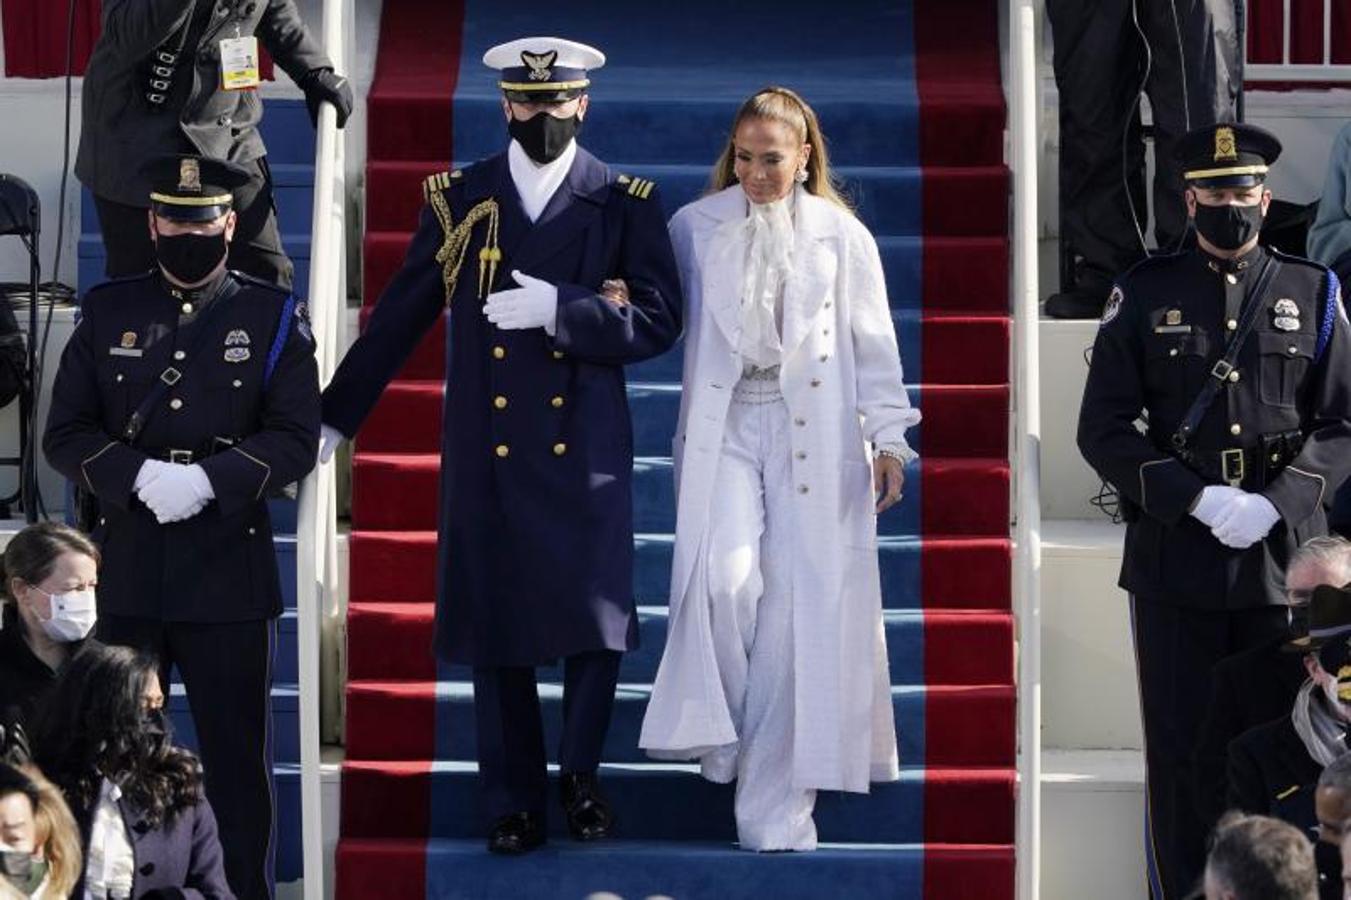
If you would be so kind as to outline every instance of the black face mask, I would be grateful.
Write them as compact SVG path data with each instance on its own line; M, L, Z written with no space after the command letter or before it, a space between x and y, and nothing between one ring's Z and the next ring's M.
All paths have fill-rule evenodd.
M581 119L576 115L566 119L556 117L545 112L541 112L526 120L518 120L513 116L508 125L509 135L517 141L532 160L542 165L556 160L580 131Z
M157 736L163 736L167 734L168 726L163 708L146 709L142 715L143 727L147 733Z
M224 229L217 233L208 235L190 234L168 235L158 234L155 245L157 258L163 270L185 285L195 285L207 278L225 258L228 250Z
M1217 248L1224 250L1237 250L1260 232L1263 216L1261 203L1245 206L1224 205L1210 206L1197 203L1195 215L1195 224L1198 233Z

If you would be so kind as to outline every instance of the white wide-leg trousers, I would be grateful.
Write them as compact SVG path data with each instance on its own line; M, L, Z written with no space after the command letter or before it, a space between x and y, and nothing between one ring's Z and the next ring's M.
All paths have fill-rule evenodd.
M758 851L816 849L817 837L812 815L816 791L797 788L792 784L794 732L794 602L790 573L794 550L788 521L793 512L788 411L775 382L741 380L731 404L713 492L714 508L706 546L713 639L725 695L740 742L713 751L701 759L704 776L723 783L736 779L735 812L741 848Z

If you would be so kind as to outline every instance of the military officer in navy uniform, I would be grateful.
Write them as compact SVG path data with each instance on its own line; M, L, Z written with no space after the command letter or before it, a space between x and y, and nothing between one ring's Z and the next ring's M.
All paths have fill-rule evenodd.
M1197 233L1197 249L1146 259L1118 279L1102 317L1081 409L1077 441L1085 458L1125 499L1129 518L1119 585L1129 592L1146 744L1149 878L1154 897L1182 897L1202 870L1204 830L1193 801L1195 774L1191 768L1197 729L1206 711L1211 669L1222 658L1280 636L1288 626L1283 572L1296 546L1326 531L1325 507L1351 467L1351 348L1337 280L1325 267L1258 247L1258 232L1270 200L1264 177L1281 150L1278 139L1255 126L1220 124L1189 132L1180 143L1188 210Z
M150 168L149 225L160 266L157 272L96 286L83 299L81 320L64 351L54 384L43 449L53 467L97 497L101 516L93 533L104 555L98 588L99 638L136 647L158 656L163 678L176 666L188 694L204 767L206 791L218 818L228 880L240 899L272 896L273 828L270 715L271 666L282 595L266 498L306 475L315 462L321 410L313 340L303 306L287 291L224 267L236 221L231 192L251 177L242 166L192 155L158 159Z
M681 290L661 206L652 182L616 173L576 144L575 138L588 109L588 72L602 66L605 57L592 47L553 38L529 38L493 47L483 61L500 72L509 148L464 169L432 176L425 185L427 203L403 267L379 301L365 334L351 347L323 398L325 453L343 436L351 438L421 336L449 309L447 393L443 435L435 653L444 661L473 666L479 766L486 809L493 822L488 847L495 852L520 853L542 844L547 793L546 758L534 668L563 659L565 688L560 793L570 832L582 841L606 836L614 822L595 781L622 654L638 644L632 582L631 429L623 366L663 353L680 335Z

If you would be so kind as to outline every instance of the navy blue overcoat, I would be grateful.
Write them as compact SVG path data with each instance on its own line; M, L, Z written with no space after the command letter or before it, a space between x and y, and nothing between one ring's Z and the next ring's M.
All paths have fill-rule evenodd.
M490 666L535 665L587 651L632 649L638 643L632 579L632 433L623 366L661 354L680 336L681 290L661 206L651 184L618 175L580 147L566 179L534 224L524 214L503 153L456 172L432 176L427 195L458 223L487 199L498 203L500 260L489 290L513 289L512 269L557 285L559 301L556 329L498 330L484 316L478 259L492 224L486 218L474 225L450 304L440 503L435 651L446 662ZM353 436L387 384L447 305L443 262L436 259L447 235L431 203L424 209L405 261L376 306L366 331L345 356L323 399L323 422ZM629 285L630 301L620 304L597 295L604 279L621 278Z

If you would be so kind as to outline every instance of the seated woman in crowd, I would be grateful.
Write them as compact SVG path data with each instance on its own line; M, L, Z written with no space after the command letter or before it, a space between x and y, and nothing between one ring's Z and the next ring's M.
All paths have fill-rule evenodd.
M79 832L59 790L42 776L36 769L28 766L16 767L0 762L0 899L60 900L69 896L80 876L81 857Z
M86 862L81 897L91 900L110 898L191 898L197 900L233 898L225 878L215 818L202 789L202 775L196 756L172 744L163 712L164 699L155 660L128 648L91 644L72 659L35 722L32 737L33 758L63 791L83 830Z
M0 731L0 755L19 741L24 721L31 718L44 693L50 689L62 667L85 640L96 620L95 595L99 554L92 542L78 531L56 523L40 523L26 527L9 541L0 560Z

